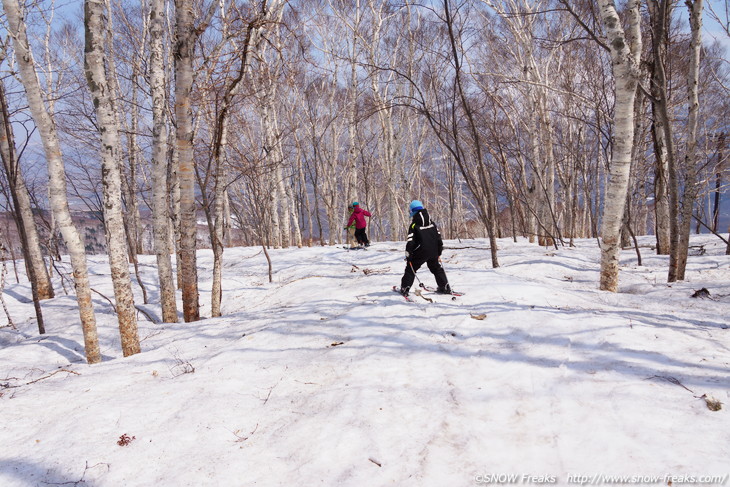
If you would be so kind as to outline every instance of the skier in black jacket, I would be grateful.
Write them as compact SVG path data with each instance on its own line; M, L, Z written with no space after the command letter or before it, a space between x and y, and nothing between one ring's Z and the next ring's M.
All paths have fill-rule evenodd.
M443 241L435 223L431 220L427 211L419 200L415 200L410 203L410 213L412 220L408 233L405 253L407 262L404 274L401 281L400 293L407 297L414 280L416 271L425 263L435 277L437 285L437 293L451 294L451 289L445 271L441 265L440 258L443 248Z

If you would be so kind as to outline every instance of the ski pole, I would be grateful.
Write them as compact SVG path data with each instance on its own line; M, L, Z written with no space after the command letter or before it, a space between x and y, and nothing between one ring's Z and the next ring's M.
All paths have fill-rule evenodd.
M425 286L420 280L417 276L415 269L414 269L411 261L409 259L408 263L411 268L412 272L413 272L415 277L419 284L419 287L424 288L425 288Z

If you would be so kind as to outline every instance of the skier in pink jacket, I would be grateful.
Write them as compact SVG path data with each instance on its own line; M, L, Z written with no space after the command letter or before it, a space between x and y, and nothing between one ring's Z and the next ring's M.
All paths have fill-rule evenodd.
M371 216L371 212L361 209L358 202L352 202L353 210L345 228L349 227L354 221L355 225L355 237L359 245L369 246L370 243L366 233L366 228L367 224L365 218Z

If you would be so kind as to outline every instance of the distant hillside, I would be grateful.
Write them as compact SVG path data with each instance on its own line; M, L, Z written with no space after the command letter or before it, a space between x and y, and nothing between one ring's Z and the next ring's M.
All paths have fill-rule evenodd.
M76 226L80 231L87 254L106 254L106 244L103 221L101 215L96 212L88 211L72 211L72 217ZM22 250L16 226L11 213L7 212L0 212L0 223L2 230L0 234L0 242L8 249L9 257L17 259L22 258ZM66 248L59 234L54 241L50 238L51 218L50 212L44 210L36 213L36 222L44 250L49 253L55 253L66 254ZM142 214L142 230L141 241L143 253L149 254L153 253L153 243L151 223L151 216L148 212ZM201 214L198 219L197 244L198 248L211 248L207 224L205 224L205 217ZM240 245L242 230L233 229L233 245Z

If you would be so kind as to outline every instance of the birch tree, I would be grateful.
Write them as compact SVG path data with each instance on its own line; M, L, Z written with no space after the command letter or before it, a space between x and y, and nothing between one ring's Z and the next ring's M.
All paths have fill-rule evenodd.
M600 14L609 46L615 83L615 103L613 123L613 143L608 182L606 189L600 240L601 254L600 289L613 292L618 292L620 242L631 167L631 158L634 134L634 103L639 77L639 63L642 49L640 24L641 18L639 0L629 0L626 8L627 22L627 30L625 31L613 0L599 0Z
M25 180L21 172L15 146L14 136L7 101L4 82L0 81L0 149L7 178L13 198L13 203L21 224L18 229L22 239L25 257L32 283L36 287L37 297L41 300L49 299L54 297L54 290L46 267L41 248L40 241L32 210L32 206Z
M681 222L676 243L671 250L668 281L684 280L688 253L690 231L695 201L699 192L698 169L698 152L697 148L699 109L699 77L701 52L703 0L684 0L689 12L689 19L691 35L689 50L689 67L687 77L687 104L688 108L687 131L687 137L684 161L684 180L682 197Z
M9 32L13 40L16 60L31 112L40 134L48 166L49 182L49 197L56 224L63 237L70 256L73 269L75 288L84 338L85 349L87 361L91 364L101 362L101 355L99 347L95 316L92 302L84 244L72 220L68 204L66 185L66 175L54 115L46 109L32 51L27 36L24 16L17 0L3 0L4 9L8 19Z
M175 90L176 154L178 158L178 177L180 197L179 224L180 231L179 266L179 274L182 290L184 321L189 322L200 320L196 249L197 223L195 197L195 178L193 144L193 122L191 101L194 73L193 65L196 41L206 28L212 17L217 4L213 1L206 15L198 26L194 25L193 0L175 0Z
M511 35L512 42L501 46L509 50L520 70L519 77L522 81L519 87L525 91L528 105L525 116L525 136L529 145L529 186L525 189L529 199L527 203L531 211L527 218L530 223L529 233L531 241L534 235L538 235L539 245L552 245L554 237L558 234L555 218L555 164L553 123L551 116L549 91L551 87L549 77L550 71L558 71L554 67L557 50L538 49L536 40L544 37L538 33L539 26L545 26L551 19L539 18L538 13L545 8L544 2L526 2L518 0L483 0L481 1L496 11L504 21Z
M133 10L134 18L130 18L129 10L120 5L112 8L112 0L105 0L106 9L109 13L106 20L107 35L109 83L112 91L117 94L119 111L129 115L118 118L119 132L126 140L126 155L120 144L120 169L122 177L122 199L125 210L123 214L126 234L128 242L128 257L133 266L137 284L142 292L143 303L148 304L148 293L140 274L138 254L144 253L142 238L143 230L138 194L142 153L139 143L139 137L144 131L141 127L141 106L140 100L142 72L142 61L145 57L145 46L148 34L146 9ZM122 82L127 76L130 80L125 94L122 90ZM141 26L137 28L135 19L141 19ZM119 66L127 68L128 72L120 72ZM119 27L115 28L115 19Z
M118 318L122 349L124 356L129 356L140 352L137 324L127 254L126 237L122 205L120 141L114 93L107 77L107 65L105 57L105 16L111 14L105 7L103 0L86 0L84 18L86 39L85 46L85 73L95 108L100 135L104 208L103 213L107 245Z
M289 225L290 215L290 203L287 199L284 187L283 165L284 165L281 136L275 103L275 99L279 91L277 84L282 69L278 48L270 52L267 45L262 44L262 59L259 65L258 85L261 87L258 98L262 138L262 146L266 164L269 168L269 180L267 184L269 188L268 198L271 226L272 245L278 248L289 246L291 234ZM268 54L276 59L267 58Z
M459 14L453 11L450 0L443 0L444 22L446 27L450 50L451 62L454 69L454 96L459 102L468 122L466 130L467 137L459 137L457 123L453 125L454 150L452 152L471 191L478 201L478 207L480 215L489 235L492 267L499 268L497 238L497 214L493 179L491 173L487 170L482 138L477 127L473 108L466 93L462 56L458 51L458 47L462 45L457 33L454 13ZM471 143L476 171L472 172L464 158L463 138Z
M351 24L351 37L348 37L349 43L350 69L348 91L349 102L347 104L347 114L349 143L346 166L346 186L345 193L348 203L357 200L358 184L357 157L357 150L358 146L357 137L357 110L359 90L358 85L357 63L358 43L361 19L360 0L355 0L354 9L354 17Z
M228 136L231 111L234 107L234 99L241 89L249 64L249 57L252 46L255 42L258 32L266 22L270 13L270 9L276 9L278 1L273 0L269 6L267 1L263 0L252 16L245 28L243 37L240 44L235 43L233 47L237 53L239 65L232 78L228 80L223 89L223 95L215 121L213 137L214 205L214 220L211 235L211 243L213 248L214 260L211 305L211 313L213 317L221 316L222 288L222 262L224 247L224 209L226 197L225 190L228 184L225 166L225 155L228 144Z
M372 96L372 111L377 117L379 128L378 163L382 168L385 190L383 209L390 223L389 240L396 240L401 231L401 227L397 225L399 212L406 200L402 186L407 180L402 169L403 161L400 153L398 127L392 101L395 73L391 68L397 65L402 39L401 34L389 39L387 28L395 19L402 19L397 9L392 9L388 2L373 0L368 0L368 7L370 14L370 29L367 33L368 37L362 37L362 44L369 47L366 53L366 64L373 67L369 77ZM387 42L393 46L384 50L383 45Z
M13 205L13 214L21 244L28 278L30 282L39 333L44 335L45 329L40 300L53 298L53 288L44 262L33 214L29 195L18 162L17 153L15 149L15 139L9 113L4 80L0 80L0 155L8 184L8 188Z
M655 159L655 179L654 192L655 214L655 231L657 243L657 254L670 255L672 233L677 231L677 196L676 185L670 184L670 169L675 167L675 152L672 127L668 110L667 76L666 69L667 53L669 42L669 24L674 4L671 0L647 0L652 35L651 98L653 117L652 131Z
M167 98L167 91L165 87L165 75L163 42L164 34L165 0L151 0L149 25L150 43L150 89L152 100L153 127L152 136L152 216L154 251L158 268L158 277L160 288L160 300L162 312L162 321L166 323L174 323L178 321L171 255L173 250L170 245L171 241L168 189Z

